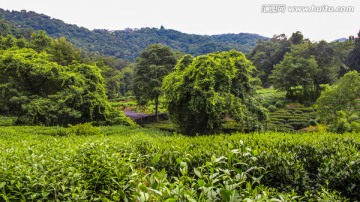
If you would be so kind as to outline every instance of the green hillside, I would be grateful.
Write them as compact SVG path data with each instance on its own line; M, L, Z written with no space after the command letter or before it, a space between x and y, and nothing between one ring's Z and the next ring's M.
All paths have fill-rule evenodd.
M164 44L178 51L194 55L199 55L219 51L226 51L232 49L244 52L250 52L256 45L257 39L267 40L267 38L256 34L241 33L237 34L227 34L208 36L183 33L175 30L160 28L152 28L130 29L114 31L104 30L99 29L91 31L83 27L67 24L61 20L55 19L43 14L39 14L31 11L28 12L24 10L20 11L11 11L0 9L0 18L9 22L19 28L30 28L36 30L45 30L51 36L57 38L63 36L78 47L90 52L98 52L107 55L109 55L128 60L132 60L137 56L139 52L146 48L149 44L160 43Z

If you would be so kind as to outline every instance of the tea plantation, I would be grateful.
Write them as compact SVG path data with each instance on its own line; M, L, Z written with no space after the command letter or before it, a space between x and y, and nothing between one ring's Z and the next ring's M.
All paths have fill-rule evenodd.
M340 134L322 133L290 134L278 132L222 135L188 137L151 129L118 126L114 127L90 127L85 124L68 128L54 127L22 127L6 126L0 127L0 201L334 201L360 201L360 134Z
M302 129L307 127L311 125L316 125L316 114L314 109L310 108L298 108L290 109L284 108L286 109L281 109L274 112L270 113L269 117L268 126L268 130L275 131L290 132L294 132Z

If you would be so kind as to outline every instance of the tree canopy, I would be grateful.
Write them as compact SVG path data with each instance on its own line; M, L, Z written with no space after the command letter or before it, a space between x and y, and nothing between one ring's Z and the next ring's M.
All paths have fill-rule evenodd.
M359 30L358 37L351 37L351 41L354 43L354 47L348 55L347 62L347 63L350 68L350 70L355 70L359 72L360 70L360 32Z
M323 41L316 43L312 43L307 41L297 45L292 45L290 52L286 53L283 60L279 64L275 65L270 78L275 88L286 91L287 93L287 98L307 104L314 103L320 95L322 89L322 85L334 83L337 79L340 69L343 64L343 60L337 54L333 45Z
M284 34L276 35L266 42L259 40L257 46L248 54L248 58L251 60L258 71L256 75L261 79L264 87L269 87L275 85L274 80L269 78L274 76L270 76L273 72L275 66L281 63L284 59L286 53L290 53L293 55L295 51L299 52L299 47L303 49L300 57L310 58L308 57L313 56L318 65L318 70L314 79L314 97L319 97L321 90L321 84L331 84L336 81L338 77L344 74L349 70L354 69L351 64L356 63L353 59L357 60L349 52L354 53L353 48L354 43L350 40L343 42L337 42L337 41L329 43L325 41L312 42L308 39L305 39L301 32L297 31L288 39Z
M193 58L189 55L184 56L178 63L175 68L174 72L165 77L163 87L165 94L166 102L172 121L179 125L179 130L185 134L192 135L199 133L211 133L222 127L225 117L229 116L237 122L242 125L243 129L248 131L262 129L262 123L267 117L266 111L255 98L256 92L255 84L257 80L250 75L255 69L249 60L248 61L241 52L233 51L216 53L200 56Z
M25 46L33 48L18 47L16 38L10 47L1 46L6 50L0 50L0 113L8 115L17 116L17 123L53 125L66 125L70 123L95 122L99 124L109 124L113 123L126 124L133 124L131 120L125 117L123 113L112 109L107 100L104 78L103 78L100 70L97 66L78 62L75 57L68 62L61 59L70 57L56 57L48 52L53 53L55 52L60 53L71 49L65 47L61 52L51 48L52 40L42 33L32 36L29 42L25 41ZM4 37L1 37L1 44L3 44ZM11 36L7 36L6 38L11 39ZM71 57L77 56L74 53ZM63 40L62 44L67 44Z
M270 40L265 42L259 39L257 46L248 54L248 58L251 60L258 71L257 76L261 79L263 86L267 87L271 86L270 78L268 78L271 73L273 66L277 64L282 61L285 54L290 51L291 43L284 34L280 34L282 35L277 35L273 36Z
M162 95L162 88L161 90L162 82L163 78L172 71L177 62L174 54L172 50L168 47L163 45L157 44L153 44L146 48L140 55L136 60L134 78L133 90L139 104L142 105L146 104L149 101L154 101L156 106L156 117L158 114L159 97Z
M309 44L302 44L292 49L290 53L286 53L285 57L279 64L275 65L270 77L274 85L274 87L283 90L287 92L287 97L291 99L298 99L303 102L310 100L314 100L314 78L316 75L318 69L318 65L316 61L314 56L308 54Z
M360 132L360 74L356 71L351 71L340 78L337 84L329 88L321 95L317 101L318 108L317 111L319 117L322 122L329 125L329 130L336 132L348 132L353 131Z

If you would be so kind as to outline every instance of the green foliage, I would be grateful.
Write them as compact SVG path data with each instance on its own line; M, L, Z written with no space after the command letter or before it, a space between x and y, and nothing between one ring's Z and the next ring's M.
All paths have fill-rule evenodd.
M137 59L135 69L134 77L133 90L139 105L146 105L150 101L154 101L156 106L155 113L158 114L159 97L163 94L161 87L163 78L171 72L176 64L176 59L174 54L169 47L158 44L153 44L146 48L140 55Z
M113 99L118 97L122 95L123 96L131 91L131 84L133 77L133 72L134 67L127 62L123 60L112 57L107 57L96 54L91 53L86 55L85 59L89 64L94 64L101 69L101 73L105 80L106 86L107 95L109 99Z
M277 107L273 105L270 105L267 109L271 112L275 112L277 109Z
M258 75L261 79L264 86L268 87L273 84L278 85L280 80L286 78L292 78L277 74L278 80L271 80L270 75L273 72L275 65L279 65L283 61L286 68L293 69L292 65L295 66L303 65L305 69L309 65L299 62L301 61L288 61L284 61L286 52L292 55L296 58L304 58L309 59L312 55L316 61L318 66L315 75L313 75L314 84L313 91L315 99L318 98L322 89L320 86L323 84L331 84L335 82L340 72L341 76L348 68L345 64L350 64L348 57L349 53L353 48L353 42L349 41L343 42L336 42L328 43L325 41L315 42L311 42L302 35L300 31L296 31L288 40L284 34L280 35L276 35L268 41L266 42L259 41L257 45L248 56L255 66L259 71ZM305 75L305 70L299 74ZM301 94L296 96L301 97Z
M321 121L329 125L329 130L339 132L345 132L350 131L359 132L358 124L360 123L359 117L360 105L359 99L360 91L360 76L358 72L353 71L346 74L341 78L339 80L337 84L330 88L321 95L317 102L318 108L317 113Z
M48 45L49 47L48 54L49 52L52 56L52 61L56 62L61 65L66 66L70 65L77 62L82 62L81 51L73 46L72 44L67 41L65 37L60 37L62 38L52 40L50 45Z
M315 119L311 119L309 122L309 125L312 126L316 126L317 124L317 123Z
M16 121L16 117L0 116L0 126L9 126L14 125L15 121Z
M226 115L230 115L235 120L242 125L242 130L257 130L261 129L261 122L266 119L266 111L260 104L256 97L255 84L256 80L250 76L254 68L250 61L249 62L241 52L234 51L210 54L193 58L187 55L182 58L177 65L174 72L165 77L163 86L168 109L172 120L179 125L179 129L186 134L193 135L197 133L206 133L213 132L220 128Z
M314 87L315 78L318 69L318 65L315 57L308 54L308 49L310 48L310 44L302 44L292 48L291 52L286 54L283 60L279 64L275 65L270 77L275 87L279 89L287 92L287 98L298 100L303 103L310 103L316 100L315 93L315 85Z
M273 89L267 88L262 88L257 90L258 96L261 101L266 108L270 106L270 105L274 105L278 102L283 102L284 104L286 93L286 92ZM282 108L281 106L280 108Z
M133 67L125 67L120 71L121 77L119 80L119 93L123 96L128 96L131 94L133 94L132 89L133 85L134 69Z
M306 40L305 39L302 43L292 46L290 52L286 54L283 60L275 66L270 77L275 87L276 87L287 92L287 98L296 101L298 101L304 104L312 104L319 96L325 85L334 83L337 79L339 72L345 65L345 57L349 48L348 46L335 43L328 43L323 41L312 43ZM302 41L301 38L295 35L297 37L296 41Z
M110 57L99 55L99 53L87 53L75 47L63 36L58 39L53 39L46 35L45 31L40 31L36 32L32 30L29 35L23 34L20 28L13 28L14 30L10 29L9 34L2 37L0 37L0 49L5 50L15 46L19 48L25 48L25 47L34 49L39 53L44 51L50 54L49 60L61 65L66 66L72 65L78 63L84 63L92 65L95 65L101 69L101 73L105 80L107 95L110 98L114 98L120 96L120 94L125 95L131 91L131 84L133 71L133 67L128 65L129 63L115 57ZM5 27L9 25L5 22L0 21L0 26L3 22ZM26 37L30 40L25 40L24 37Z
M360 70L360 56L359 58L360 52L360 31L358 34L358 37L353 37L349 40L348 44L349 42L353 47L353 48L349 53L347 59L347 64L350 68L348 69L353 70L355 70L359 72Z
M293 44L297 45L303 43L304 39L304 37L300 31L296 31L298 32L292 33L292 35L289 39L289 41Z
M278 110L273 112L269 114L269 117L267 125L267 130L272 131L297 132L295 131L297 131L305 128L311 125L314 125L313 121L317 117L313 108L296 108L292 109L288 108ZM316 126L316 121L315 124Z
M72 125L70 123L69 128L69 130L71 134L80 135L85 135L83 136L99 134L101 131L100 129L93 126L92 127L92 123L89 122L87 123Z
M110 201L269 201L356 201L360 199L359 177L359 136L355 134L345 134L341 135L328 133L298 134L276 133L256 134L241 134L189 137L152 130L118 126L116 127L98 127L99 135L81 136L70 135L62 137L53 136L59 131L59 127L0 127L0 200L19 201L93 201L97 200ZM64 134L71 128L64 128Z
M228 34L208 36L181 33L181 32L169 29L148 28L134 29L128 29L116 31L102 30L100 29L91 31L83 27L67 24L60 20L54 19L48 16L30 11L7 11L0 9L0 18L8 21L16 27L29 28L35 30L43 30L51 36L57 38L64 36L71 42L80 48L89 52L98 52L104 55L108 55L127 60L134 60L139 54L143 50L151 44L161 43L165 44L175 50L190 54L197 55L205 54L218 51L226 51L233 49L245 52L249 52L255 46L258 39L267 40L267 38L254 34L241 33L239 34Z
M63 66L51 61L51 56L44 52L38 53L31 49L21 49L13 48L1 52L0 59L0 90L2 94L0 98L0 106L3 113L18 116L17 123L55 125L66 125L69 123L78 123L90 121L101 122L111 121L117 117L113 112L106 98L103 78L98 68L94 66L83 64L76 64L69 66ZM123 114L118 114L120 118L126 120L124 123L130 124L132 123L125 119Z
M176 125L175 125L168 120L166 121L161 121L154 123L145 124L144 127L147 128L153 128L163 130L163 131L176 132Z
M37 52L41 52L46 49L50 46L52 39L45 33L47 32L40 30L42 31L37 32L33 32L31 35L29 42L29 48L31 48L37 51Z
M284 102L282 100L278 100L277 102L276 100L275 107L279 108L283 108L284 106Z
M5 20L4 19L0 19L0 36L2 36L4 37L8 35L12 35L16 37L17 38L26 38L26 39L30 38L31 34L33 31L32 29L26 28L22 28L9 23ZM0 10L0 13L4 11L2 10Z
M280 35L275 35L269 40L265 42L261 40L259 40L256 46L247 56L252 62L259 72L258 71L258 75L262 82L263 86L268 87L272 84L270 83L269 76L274 66L279 63L283 60L285 54L290 51L291 43L286 37L284 33Z

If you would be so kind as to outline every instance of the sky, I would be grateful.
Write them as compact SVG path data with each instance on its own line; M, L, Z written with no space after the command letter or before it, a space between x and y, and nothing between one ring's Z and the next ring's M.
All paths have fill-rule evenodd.
M305 37L313 41L325 40L330 41L352 35L357 35L360 29L360 15L360 0L354 0L249 0L126 0L104 0L98 1L88 0L0 0L0 8L19 11L23 9L42 13L70 24L74 24L91 29L98 29L121 30L127 28L156 27L163 26L168 29L174 29L185 33L207 35L230 33L254 33L269 37L284 33L288 36L297 31L301 31ZM312 7L316 12L289 12L293 6ZM351 12L326 12L326 6L331 6L335 9L339 7L344 8L355 9Z

